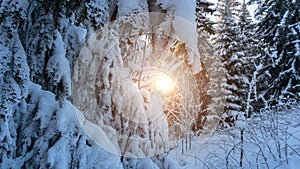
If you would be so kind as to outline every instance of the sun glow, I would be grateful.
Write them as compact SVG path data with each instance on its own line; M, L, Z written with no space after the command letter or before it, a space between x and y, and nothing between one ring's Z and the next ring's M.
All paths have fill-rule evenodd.
M155 86L157 90L161 91L164 95L168 95L172 93L174 90L175 86L175 82L172 78L171 76L164 74L159 74L156 81L155 82Z

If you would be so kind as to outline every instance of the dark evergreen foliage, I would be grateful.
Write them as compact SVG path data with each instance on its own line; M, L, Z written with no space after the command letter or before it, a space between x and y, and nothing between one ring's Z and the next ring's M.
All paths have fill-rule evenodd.
M256 13L256 18L260 21L257 25L258 29L256 33L257 38L262 39L264 45L262 51L268 61L263 64L265 68L261 73L260 84L258 89L264 100L268 100L273 104L278 102L278 99L284 99L293 98L299 100L300 86L300 71L299 67L300 59L300 51L299 47L300 43L300 0L288 0L284 1L278 0L267 0L263 2L260 2L259 7Z

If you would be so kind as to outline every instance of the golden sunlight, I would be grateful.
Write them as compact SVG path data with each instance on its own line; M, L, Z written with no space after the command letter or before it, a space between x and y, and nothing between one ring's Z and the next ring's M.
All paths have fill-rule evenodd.
M172 93L174 90L175 86L175 82L172 77L166 74L159 74L157 77L157 78L155 82L155 86L157 90L161 91L164 95L168 95Z

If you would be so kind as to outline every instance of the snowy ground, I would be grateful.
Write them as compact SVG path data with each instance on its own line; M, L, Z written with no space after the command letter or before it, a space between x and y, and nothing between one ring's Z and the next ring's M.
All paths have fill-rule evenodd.
M232 168L268 168L297 169L300 165L300 124L299 105L298 107L287 111L281 111L277 113L269 111L264 111L264 116L259 116L248 122L244 132L244 142L243 147L240 138L240 129L232 129L225 131L217 131L210 136L198 137L193 137L192 142L191 149L184 144L184 154L182 154L182 145L180 144L173 150L169 153L173 158L178 161L182 168L192 169L207 168L211 169ZM242 147L244 148L243 165L244 166L240 167L240 155Z

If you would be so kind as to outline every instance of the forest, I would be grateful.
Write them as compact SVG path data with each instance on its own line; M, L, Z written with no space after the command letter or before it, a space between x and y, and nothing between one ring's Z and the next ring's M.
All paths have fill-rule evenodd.
M201 168L210 169L216 168L273 169L277 168L294 169L300 167L300 0L0 0L0 168L62 168L141 169L197 169Z

